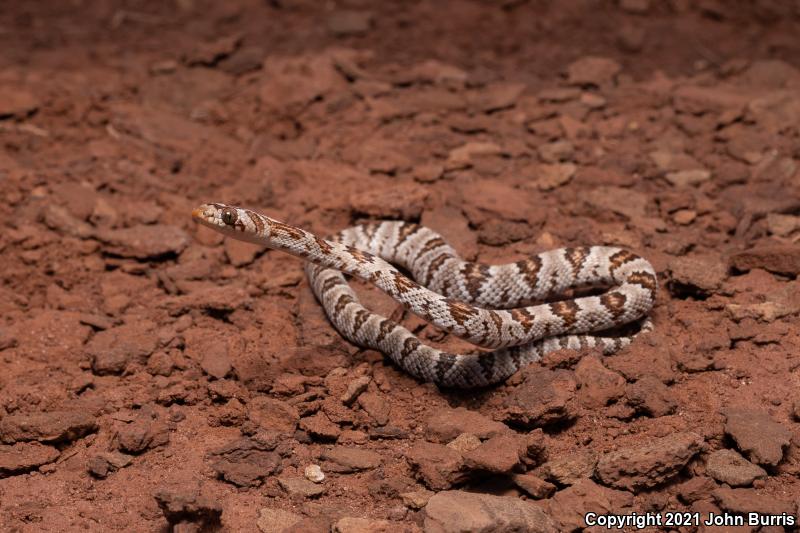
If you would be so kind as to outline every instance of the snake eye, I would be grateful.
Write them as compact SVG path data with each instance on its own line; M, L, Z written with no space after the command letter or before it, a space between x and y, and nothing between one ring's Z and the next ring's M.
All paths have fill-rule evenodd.
M221 217L223 222L228 225L232 225L236 222L238 217L236 213L233 209L229 208L224 208L221 214Z

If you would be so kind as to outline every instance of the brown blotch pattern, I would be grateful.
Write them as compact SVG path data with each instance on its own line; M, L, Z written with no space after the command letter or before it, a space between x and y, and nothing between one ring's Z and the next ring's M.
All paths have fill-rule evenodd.
M458 325L463 326L469 318L476 315L477 311L472 307L461 302L448 302L448 308L454 320Z
M572 267L573 271L573 275L577 276L580 272L589 254L588 250L585 248L566 248L564 251L564 256L567 261Z
M509 311L512 317L515 321L521 325L526 334L531 330L534 325L535 320L534 315L529 312L523 308L513 309Z
M274 232L280 233L290 238L295 240L299 240L304 239L306 235L304 231L289 225L280 222L274 221L271 223L271 227Z
M600 302L612 315L616 319L623 315L625 312L625 306L627 299L625 295L615 291L604 294L600 296Z
M411 290L421 288L418 284L409 278L398 271L393 271L394 279L394 283L396 290L398 294L403 294Z
M641 286L649 291L651 300L655 301L658 283L656 277L650 273L642 271L637 271L630 274L627 278L627 282Z
M523 279L530 289L535 288L538 284L538 276L541 270L542 262L540 258L536 257L533 257L527 260L522 260L515 263L515 264L522 275Z
M609 262L611 263L610 272L613 277L615 271L625 264L636 260L640 257L627 250L620 250L609 257Z
M379 327L379 331L376 338L376 344L380 343L398 327L397 323L390 319L386 318L380 323Z
M551 312L563 320L566 328L572 327L577 322L577 314L581 308L573 301L560 301L552 303L549 305Z
M488 266L475 263L468 263L463 266L461 273L466 281L466 289L471 298L476 299L480 292L480 288L485 281L489 271L489 267Z

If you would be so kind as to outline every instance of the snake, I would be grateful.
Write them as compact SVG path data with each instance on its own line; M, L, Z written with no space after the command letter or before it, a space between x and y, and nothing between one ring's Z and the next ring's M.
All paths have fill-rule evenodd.
M624 248L609 246L568 247L543 252L509 264L490 265L463 260L438 232L417 223L388 220L359 224L326 238L246 208L210 202L192 210L192 219L229 237L283 251L304 260L310 287L336 330L351 343L383 353L399 367L419 380L447 388L466 389L498 385L522 368L554 350L596 348L609 355L629 345L635 336L654 329L648 314L655 302L658 285L655 269L646 259ZM364 308L345 276L351 276L366 281L392 297L407 310L440 329L479 347L472 351L453 353L428 345L400 323ZM615 333L623 326L636 323L638 330L632 334Z

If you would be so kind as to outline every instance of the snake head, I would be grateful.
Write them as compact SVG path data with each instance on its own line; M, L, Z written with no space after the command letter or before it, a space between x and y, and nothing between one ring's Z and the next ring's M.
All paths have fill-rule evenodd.
M239 207L216 203L202 205L192 210L192 217L196 222L220 232L245 241L260 243L268 236L269 219L249 210Z

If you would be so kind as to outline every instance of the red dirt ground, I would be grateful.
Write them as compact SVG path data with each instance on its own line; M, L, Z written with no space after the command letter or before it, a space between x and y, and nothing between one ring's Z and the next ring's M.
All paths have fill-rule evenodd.
M0 187L2 206L0 313L0 530L7 531L330 531L450 531L571 530L583 527L583 513L797 513L800 500L800 169L800 4L780 1L492 1L315 2L307 0L173 1L75 0L68 2L8 2L0 12ZM191 223L190 209L208 200L247 206L325 235L364 220L390 218L420 221L444 234L467 258L503 263L556 246L622 244L651 260L661 279L654 330L615 356L556 352L488 391L455 392L416 382L377 353L350 346L328 324L293 257L226 239ZM358 288L370 306L404 321L430 342L464 348L363 286ZM310 464L319 464L327 478L317 485L303 477Z

